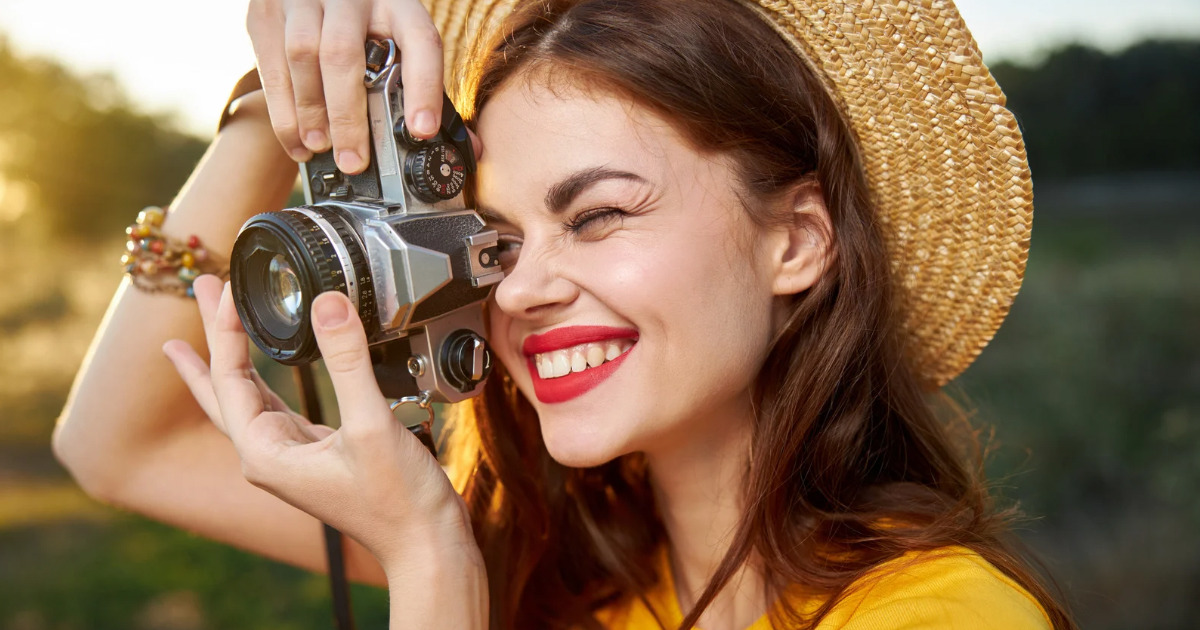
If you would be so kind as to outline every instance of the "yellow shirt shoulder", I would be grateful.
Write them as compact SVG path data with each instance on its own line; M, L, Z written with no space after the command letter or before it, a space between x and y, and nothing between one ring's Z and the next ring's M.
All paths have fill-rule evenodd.
M925 552L913 552L877 568L857 583L818 626L819 630L905 630L909 629L1038 630L1051 628L1051 623L1042 608L1030 594L973 551L963 548L953 547ZM613 630L659 630L658 618L666 629L678 627L684 617L677 601L666 555L662 554L661 574L665 579L642 598L621 602L598 612L596 618L606 628ZM774 630L765 615L745 630ZM793 606L802 611L812 611L821 603L814 601L792 601Z

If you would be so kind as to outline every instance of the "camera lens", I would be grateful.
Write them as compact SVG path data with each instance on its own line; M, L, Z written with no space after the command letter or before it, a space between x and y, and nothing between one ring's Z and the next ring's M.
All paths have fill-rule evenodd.
M300 282L295 271L285 257L281 255L276 255L271 259L267 271L268 277L265 283L268 289L266 300L267 304L278 318L290 326L298 325L301 318L300 309L303 299L303 294L300 287Z
M249 336L264 353L281 363L296 365L312 362L320 357L309 316L313 299L324 291L338 291L348 296L355 305L370 337L375 331L375 299L369 270L359 236L342 210L326 206L305 206L253 217L241 230L232 250L230 271L233 297L240 317Z

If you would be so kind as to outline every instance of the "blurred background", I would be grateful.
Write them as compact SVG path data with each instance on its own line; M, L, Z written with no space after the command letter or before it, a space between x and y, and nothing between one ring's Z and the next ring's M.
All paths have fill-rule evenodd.
M1065 590L1084 629L1196 628L1200 613L1200 208L1200 3L1182 0L1130 3L1113 0L964 0L958 3L1025 132L1035 189L1035 228L1025 284L1005 325L977 363L953 386L973 402L976 421L992 432L989 472L1003 498L1020 503L1028 518L1019 531ZM75 629L329 628L331 618L325 578L275 564L95 503L83 494L50 454L49 439L56 416L119 278L124 227L144 205L168 203L203 152L229 88L254 61L243 25L244 0L181 3L123 0L104 3L3 0L0 14L0 630ZM386 626L386 593L362 587L355 592L356 613L362 626ZM261 369L290 398L290 376L262 362Z

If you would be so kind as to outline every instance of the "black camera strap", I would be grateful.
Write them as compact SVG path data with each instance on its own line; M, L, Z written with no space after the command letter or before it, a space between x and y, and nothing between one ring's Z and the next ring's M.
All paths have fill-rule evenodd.
M324 538L334 613L335 629L340 630L354 630L354 626L348 582L346 576L342 535L338 530L327 524L323 524ZM296 366L294 372L300 394L305 417L315 424L324 424L322 413L311 364Z

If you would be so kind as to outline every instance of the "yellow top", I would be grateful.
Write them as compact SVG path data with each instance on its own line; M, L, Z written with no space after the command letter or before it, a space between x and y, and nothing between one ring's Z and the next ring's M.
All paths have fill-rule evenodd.
M1051 624L1043 609L1030 594L973 551L958 546L929 552L913 552L877 568L857 583L850 594L840 601L818 626L819 630L890 630L925 629L1018 630L1051 628ZM609 630L660 630L655 618L642 600L630 600L608 607L595 616ZM668 630L678 627L684 618L676 597L667 555L662 553L660 563L661 583L646 594L646 600L657 613ZM792 604L801 612L814 612L820 601L796 601ZM773 630L765 614L745 630Z

